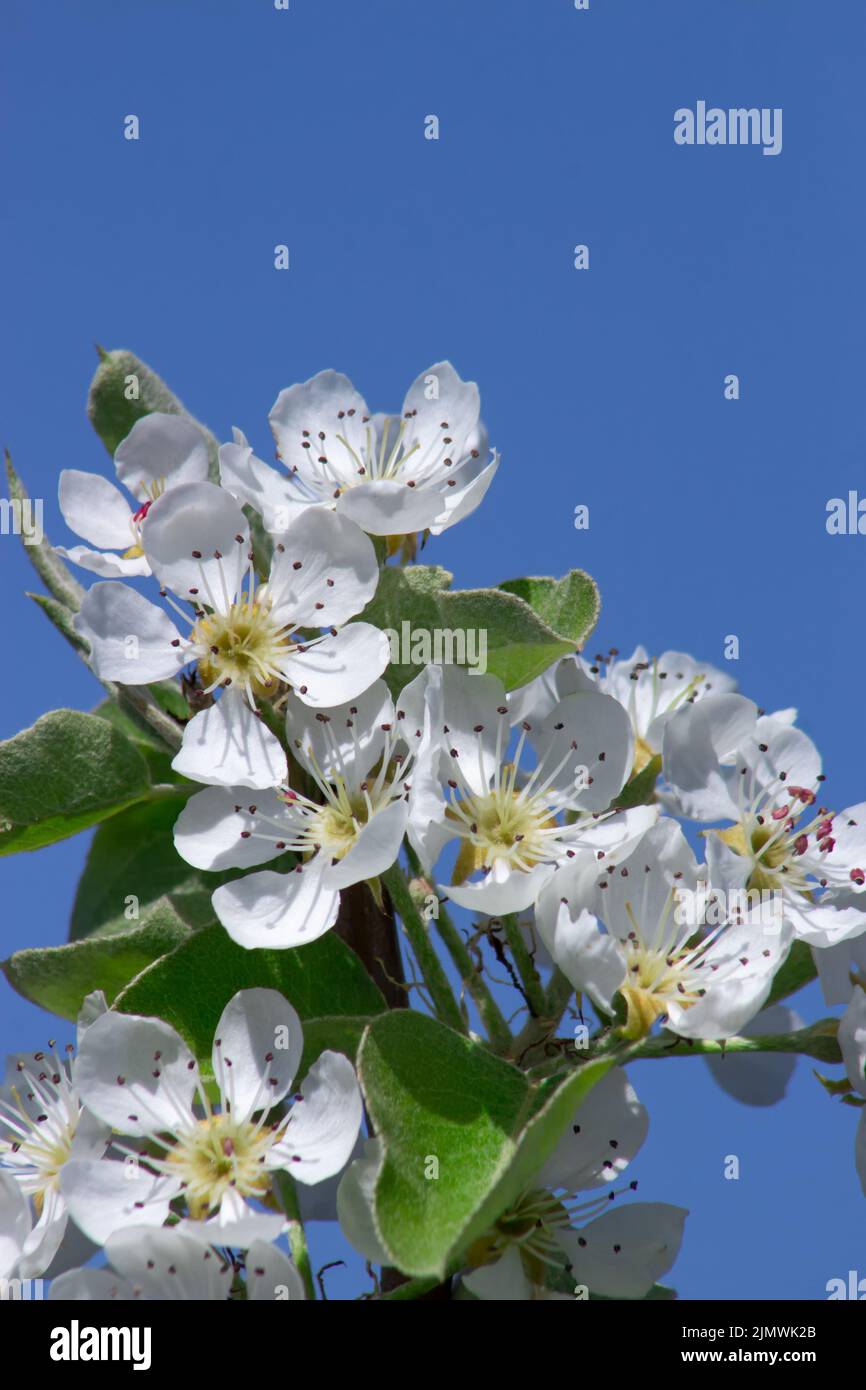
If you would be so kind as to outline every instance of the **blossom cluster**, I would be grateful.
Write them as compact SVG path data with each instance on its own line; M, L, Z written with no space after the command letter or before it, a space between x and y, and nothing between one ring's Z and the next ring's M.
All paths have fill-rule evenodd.
M828 1003L847 1007L839 1034L854 1095L866 1094L866 909L866 803L836 808L826 798L820 755L790 709L766 714L724 673L679 652L567 656L513 691L495 675L431 664L396 693L388 684L389 638L364 616L390 559L413 560L420 537L439 534L478 507L498 467L481 420L478 390L440 362L411 385L398 416L373 413L346 377L329 370L280 394L270 414L278 466L259 460L240 430L220 450L216 477L202 430L181 415L143 415L115 452L117 478L132 500L100 476L65 470L58 490L63 517L84 543L58 553L99 578L85 595L74 624L101 681L142 687L183 676L197 700L171 767L194 784L173 829L177 853L196 870L237 872L213 891L213 914L240 948L300 951L335 928L344 891L365 883L381 903L382 881L407 853L416 879L487 927L510 917L546 982L556 975L593 1008L602 1035L636 1047L661 1028L675 1039L723 1042L758 1026L794 943L811 949ZM305 1281L281 1245L293 1221L280 1201L286 1177L310 1189L344 1174L321 1208L370 1262L389 1264L372 1210L383 1145L361 1137L364 1106L352 1061L328 1049L303 1068L304 1030L292 1002L273 989L240 990L226 1005L205 1066L169 1022L111 1010L97 993L86 1000L75 1057L49 1052L12 1057L0 1101L0 1278L52 1274L54 1298L305 1298ZM614 1065L585 1098L564 1136L505 1215L463 1253L463 1286L478 1299L568 1298L577 1286L604 1297L643 1298L676 1259L686 1212L666 1203L635 1201L618 1181L647 1136L648 1118L622 1065ZM866 1131L861 1123L855 1154L866 1192ZM266 567L254 542L253 519L268 541ZM95 1246L105 1247L105 1267L84 1267Z

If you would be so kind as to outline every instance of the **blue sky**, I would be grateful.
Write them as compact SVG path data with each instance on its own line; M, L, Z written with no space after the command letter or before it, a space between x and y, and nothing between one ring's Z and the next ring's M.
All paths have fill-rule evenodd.
M0 22L4 319L0 433L35 496L44 496L48 534L64 539L55 499L60 468L111 470L83 412L96 342L135 350L222 439L236 423L268 457L267 412L279 389L331 365L349 374L376 409L396 408L414 375L443 356L476 381L502 468L484 507L427 551L467 586L585 566L602 587L598 646L678 648L719 664L726 635L740 637L740 686L767 709L793 704L824 754L828 800L839 808L866 797L862 696L866 664L859 620L866 536L826 534L826 503L866 484L863 396L866 266L863 256L866 12L859 0L732 0L710 7L687 0L592 0L586 12L563 0L441 0L434 7L400 0L292 0L284 13L267 0L151 0L147 6L6 2ZM685 1297L821 1298L827 1279L866 1267L866 1209L853 1170L854 1113L827 1098L802 1060L786 1103L753 1113L722 1095L698 1060L638 1065L633 1079L653 1119L636 1171L643 1197L680 1202L693 1211L673 1281ZM8 737L54 706L92 707L99 688L22 593L36 585L15 539L2 537L4 671L0 736ZM3 859L0 952L62 940L87 844L84 836L36 854ZM783 108L783 152L769 159L756 147L677 147L672 113L701 99L711 105ZM5 989L0 1006L0 1048L34 1047L62 1028ZM797 1001L807 1019L824 1012L813 989ZM741 1180L723 1180L724 1156L740 1156ZM291 270L273 269L275 244L290 246ZM576 243L590 246L590 270L572 268ZM125 115L139 115L140 141L123 140ZM726 374L740 376L740 400L723 399ZM576 505L590 506L590 530L573 529ZM440 140L423 139L428 114L440 118Z

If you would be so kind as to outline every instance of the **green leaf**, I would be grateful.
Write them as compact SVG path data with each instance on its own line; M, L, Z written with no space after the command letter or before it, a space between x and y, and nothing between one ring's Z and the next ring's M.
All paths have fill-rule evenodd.
M405 569L388 567L382 571L376 595L360 617L389 632L398 657L384 675L395 695L432 660L485 669L499 678L508 690L524 684L541 673L554 661L575 650L574 639L557 634L522 598L501 589L450 590L451 574L438 566L411 566ZM480 644L486 641L486 655Z
M215 888L241 876L246 871L239 869L211 872L195 869L183 860L174 846L173 828L182 806L181 799L167 797L133 806L98 826L77 891L70 927L70 940L130 930L126 912L127 898L135 896L141 910L160 897L167 896L183 922L195 930L216 925L217 920L211 901ZM271 862L276 872L294 867L295 857L288 853ZM181 795L201 789L188 781L177 788Z
M782 965L775 975L772 987L764 1008L768 1008L773 1004L795 993L817 977L817 968L811 948L804 941L795 941Z
M110 1002L144 969L179 945L189 933L189 929L180 919L170 903L165 899L155 902L135 927L122 934L86 940L60 946L21 950L3 963L2 968L7 980L18 993L49 1011L68 1019L75 1019L86 994L101 988Z
M152 965L116 1001L123 1012L157 1016L176 1028L205 1067L209 1067L214 1031L224 1007L238 990L261 987L279 990L304 1020L318 1020L317 1031L308 1041L308 1049L321 1040L325 1029L320 1020L337 1017L370 1019L385 1010L385 1001L352 950L333 932L302 947L278 951L245 949L235 944L221 927L211 927L193 935L168 956ZM354 1034L351 1023L342 1031L347 1038Z
M218 444L213 435L190 414L157 374L128 350L100 351L100 362L90 386L87 407L88 418L111 456L138 420L155 411L179 415L197 425L206 436L214 481L218 481ZM137 398L129 399L127 393L137 388Z
M529 1083L518 1069L434 1020L412 1011L393 1011L374 1022L365 1034L358 1058L358 1070L374 1131L384 1142L385 1152L376 1187L376 1215L380 1236L398 1268L408 1275L444 1274L448 1252L460 1242L472 1213L481 1205L514 1156L514 1136L529 1095ZM426 1176L431 1159L438 1160L438 1177Z
M602 1058L585 1064L562 1079L550 1079L529 1097L535 1113L518 1133L513 1158L485 1201L473 1215L460 1242L464 1247L483 1235L526 1189L552 1152L561 1136L572 1122L575 1113L591 1089L611 1069L612 1060ZM453 1257L456 1251L452 1250L446 1260Z
M363 1034L370 1021L370 1014L360 1015L333 1015L325 1017L305 1018L303 1022L304 1046L302 1061L297 1080L302 1078L323 1050L330 1050L340 1052L347 1056L354 1064ZM384 1011L384 1002L379 1011Z
M600 595L595 581L582 570L572 570L560 579L548 577L533 577L519 578L503 582L498 588L521 598L542 619L553 632L579 646L584 644L596 625L600 611Z
M174 754L147 724L132 717L131 713L119 707L112 699L103 702L92 711L95 716L106 721L120 731L139 751L147 763L152 781L159 783L176 783L178 787L185 786L190 793L200 789L199 785L191 783L177 774L171 765Z
M0 825L0 855L51 844L103 820L148 795L150 786L147 764L140 751L117 728L96 716L70 710L57 710L40 718L33 727L0 744Z
M167 799L133 806L98 826L77 890L70 926L70 941L127 930L132 926L126 915L128 898L135 897L142 913L160 897L169 897L176 912L187 925L198 927L216 922L209 898L222 878L196 871L182 859L174 846L172 832L183 802Z
M606 1059L590 1063L561 1082L534 1089L521 1071L431 1018L409 1011L393 1011L369 1025L358 1056L358 1070L373 1128L385 1146L375 1194L377 1231L397 1267L409 1276L443 1276L463 1250L487 1231L524 1190L549 1155L586 1093L612 1064ZM429 1176L431 1159L438 1159L438 1177Z
M641 771L632 777L612 804L615 809L626 809L650 803L654 800L655 786L662 767L662 755L655 755L647 763Z

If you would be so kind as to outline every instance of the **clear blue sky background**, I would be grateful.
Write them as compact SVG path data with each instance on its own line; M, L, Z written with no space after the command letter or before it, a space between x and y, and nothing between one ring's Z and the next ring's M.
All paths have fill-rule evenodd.
M5 1L0 22L3 221L0 433L34 494L45 496L48 533L62 539L55 484L60 468L112 470L83 413L96 342L136 350L222 439L236 423L269 458L268 410L279 389L330 365L348 372L376 409L396 408L415 373L445 355L478 384L503 467L483 509L427 551L465 586L586 566L602 586L600 645L676 647L720 663L725 634L741 638L740 685L766 708L794 704L824 753L830 803L840 807L865 797L862 606L866 537L826 535L826 500L865 485L863 195L865 10L861 0L734 0L710 5L688 0L593 0L583 13L568 0L293 0L287 13L262 0L151 0L146 4ZM644 1197L681 1202L693 1211L673 1281L685 1297L818 1298L829 1278L866 1268L866 1208L853 1171L854 1113L827 1098L803 1061L783 1107L750 1112L717 1091L702 1062L684 1060L632 1069L653 1123L636 1171ZM59 703L87 709L98 700L98 686L22 593L35 584L15 539L0 538L3 617L1 736L10 736ZM87 837L2 862L0 952L63 940ZM784 151L771 159L755 148L680 148L673 143L673 110L696 103L784 108ZM0 985L0 1048L34 1047L61 1027ZM289 244L291 271L273 270L274 244ZM797 1003L810 1019L824 1011L814 988ZM576 242L590 245L590 271L572 269ZM741 400L723 400L723 377L740 375ZM724 1155L740 1156L741 1180L723 1180ZM127 113L141 118L140 142L122 139ZM576 504L590 505L590 531L572 528ZM440 117L439 142L422 138L427 114ZM332 1292L351 1292L356 1275L335 1273Z

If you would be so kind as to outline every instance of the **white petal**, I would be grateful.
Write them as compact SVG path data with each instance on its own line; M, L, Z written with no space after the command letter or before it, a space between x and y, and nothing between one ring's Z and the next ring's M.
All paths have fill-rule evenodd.
M559 900L561 872L541 897L536 912L536 921L543 939L553 959L576 989L587 994L607 1014L613 1014L613 997L626 981L626 960L618 943L613 936L600 931L597 919L588 911Z
M813 950L813 959L817 968L825 1003L829 1005L846 1005L850 1002L854 987L851 978L851 971L866 977L866 933L850 938L844 938L835 945Z
M466 469L461 470L454 480L455 484L454 488L446 488L444 495L445 509L430 528L433 535L438 535L475 511L484 498L496 474L499 464L499 456L495 455L492 461L484 467L482 471L472 478L468 478Z
M83 546L75 546L68 549L61 546L54 546L54 552L59 556L104 579L130 578L149 575L151 571L145 557L141 555L135 558L126 559L112 552L95 551Z
M179 854L189 863L198 868L209 870L252 867L279 856L283 851L277 846L289 836L291 823L285 804L273 790L259 790L252 799L248 788L210 787L188 799L174 827L174 843Z
M76 1022L77 1028L76 1043L79 1049L85 1033L92 1023L108 1011L108 1006L103 990L94 990L85 997L80 1007Z
M636 1299L644 1297L661 1276L671 1268L679 1251L687 1210L661 1203L630 1203L623 1206L615 1206L581 1229L558 1233L558 1240L569 1256L576 1283L586 1285L592 1292L609 1298Z
M106 1268L79 1268L70 1270L52 1280L48 1294L49 1301L133 1301L136 1296L132 1286Z
M553 865L537 865L527 872L512 871L500 882L491 873L479 882L468 882L461 885L438 885L438 890L460 906L490 915L498 915L521 911L532 905L555 872Z
M175 1030L161 1020L112 1012L98 1019L87 1029L76 1060L75 1081L83 1101L96 1116L123 1133L141 1136L176 1130L180 1123L192 1122L192 1102L199 1080L198 1071L192 1054Z
M505 689L499 679L489 674L474 675L460 667L444 666L437 682L430 679L425 696L430 718L431 756L438 748L444 756L438 770L442 778L451 778L454 771L447 765L457 759L461 776L453 780L464 780L475 794L486 794L497 767L498 752L507 747L509 726Z
M361 1095L353 1067L345 1056L331 1051L324 1051L310 1069L301 1088L302 1099L296 1100L284 1138L270 1151L269 1166L286 1168L296 1180L306 1184L314 1184L333 1176L345 1166L356 1143L363 1115Z
M147 1300L170 1301L224 1300L228 1297L233 1278L233 1268L217 1254L189 1235L184 1227L154 1229L146 1227L119 1230L106 1243L106 1254L114 1269Z
M172 767L185 776L205 784L254 788L272 788L285 782L288 774L286 755L275 735L249 706L239 691L230 688L210 707L201 711L185 726L181 748L173 760Z
M530 736L541 765L539 782L551 781L551 785L570 796L572 805L588 811L605 811L621 789L631 770L634 758L634 745L630 721L623 707L610 696L596 691L576 693L563 698Z
M743 746L743 761L749 768L759 785L779 787L779 773L783 772L789 785L813 789L821 772L821 759L813 743L803 731L764 715L758 719L752 738Z
M142 500L152 495L153 484L161 486L204 481L208 475L208 451L206 439L201 429L181 416L159 412L153 412L139 419L115 451L115 463L118 477L134 496Z
M265 870L223 885L214 892L212 900L216 915L234 941L243 947L280 949L302 945L323 935L335 923L339 907L339 892L323 888L321 869L312 864L286 874Z
M103 549L128 549L135 541L132 525L132 508L117 488L102 476L76 470L63 470L59 477L58 498L60 509L66 523L72 531L93 546Z
M574 1192L602 1186L618 1177L641 1148L648 1132L649 1117L622 1069L616 1066L595 1084L577 1110L573 1123L565 1133L537 1176L537 1186Z
M866 923L866 917L859 903L855 904L854 895L846 895L845 899L835 900L826 897L817 902L810 902L808 898L786 894L783 905L785 918L791 924L798 939L803 940L815 949L831 948L847 940L859 938L863 934Z
M212 1053L212 1068L222 1095L236 1121L247 1119L255 1112L270 1109L283 1099L291 1088L303 1052L303 1034L300 1020L295 1010L278 991L264 988L241 990L226 1004L216 1028Z
M60 1180L62 1193L75 1224L96 1244L103 1245L114 1232L129 1226L161 1226L168 1216L171 1202L181 1191L180 1180L154 1176L141 1166L106 1160L70 1160L62 1167Z
M426 459L432 455L453 458L455 469L463 461L468 451L477 441L480 410L480 399L477 385L473 382L464 382L449 361L443 361L435 364L417 377L405 396L401 414L406 423L404 446L406 453L417 442L420 446L417 457ZM436 381L437 395L431 400L430 389L431 378ZM406 473L411 476L413 459L408 459ZM445 439L453 441L446 446Z
M382 1159L382 1150L378 1139L369 1139L365 1141L363 1157L354 1160L343 1175L337 1191L337 1214L342 1232L351 1245L369 1261L375 1264L388 1265L392 1258L379 1239L373 1210L375 1190Z
M286 735L293 753L308 769L319 770L329 778L351 771L357 781L361 781L374 768L386 745L388 729L394 730L395 710L387 685L381 680L376 680L362 693L338 706L316 711L293 696L288 697L286 707ZM407 728L406 739L412 738Z
M375 594L379 577L378 564L373 544L360 528L343 516L320 508L310 508L299 517L277 538L267 589L274 616L283 624L323 628L341 625L360 612Z
M224 1195L217 1215L206 1220L182 1220L177 1228L202 1244L243 1249L258 1241L270 1241L278 1239L286 1230L287 1223L284 1215L274 1215L259 1211L243 1200L232 1188Z
M714 1079L724 1091L740 1102L748 1105L765 1107L775 1104L783 1099L797 1063L797 1055L780 1053L730 1054L719 1056L707 1056L705 1060ZM803 1021L797 1014L782 1005L774 1005L761 1011L742 1032L742 1036L751 1037L796 1031L804 1026Z
M866 1196L866 1110L861 1112L855 1136L855 1165L864 1196Z
M269 419L281 462L291 473L295 473L324 499L331 498L338 485L358 481L358 459L366 459L369 412L363 399L345 375L329 369L321 372L307 381L282 390L271 410ZM327 466L320 463L319 458L327 459ZM340 444L339 435L347 442Z
M683 1037L710 1039L718 1039L734 1036L760 1011L768 997L774 976L790 950L793 934L789 923L782 922L778 931L763 927L759 914L752 914L739 926L725 929L707 952L706 994L689 1008L672 1001L668 1006L669 1028Z
M420 484L410 487L407 480L377 479L363 482L350 488L342 494L337 504L337 514L355 524L368 534L380 536L413 534L429 528L445 511L443 479L442 488ZM411 464L406 471L411 475Z
M355 622L337 632L337 636L328 636L311 644L306 650L282 659L281 670L286 680L306 704L319 708L340 705L360 694L378 679L390 662L390 648L387 635L366 622Z
M248 1301L303 1301L306 1297L304 1283L296 1267L286 1254L273 1244L258 1240L252 1243L248 1250L246 1260L246 1284Z
M738 806L731 794L729 772L721 764L747 742L755 727L757 712L753 703L734 693L708 697L693 705L686 705L675 713L665 725L663 740L663 773L673 789L677 804L683 814L698 820L738 819Z
M142 542L147 560L161 584L183 598L206 604L218 612L226 612L241 587L242 579L248 567L249 537L247 522L237 501L227 492L208 482L181 483L167 491L151 506L142 529Z
M85 594L79 611L74 618L74 628L90 645L90 664L99 679L117 681L123 684L147 684L175 675L188 660L180 633L164 612L127 585L115 582L99 582Z
M525 1273L519 1251L516 1246L509 1246L495 1262L478 1268L463 1277L462 1282L470 1292L483 1301L527 1301L533 1298L533 1285Z
M68 1220L68 1208L62 1195L56 1188L50 1188L45 1192L43 1206L38 1221L25 1242L17 1271L19 1278L32 1279L44 1274L56 1256L66 1231Z
M658 942L660 947L666 948L687 937L698 924L687 920L692 901L685 894L696 891L699 869L694 854L677 822L664 816L648 829L635 850L626 857L615 854L616 869L603 862L597 865L596 885L586 905L621 939L627 932L626 923L632 922L646 943ZM671 895L674 885L681 896L672 903ZM677 910L680 906L683 923L678 922Z
M10 1277L15 1270L31 1228L32 1219L28 1203L17 1180L9 1173L0 1170L0 1278Z
M399 853L408 818L408 808L404 799L400 798L377 812L363 828L352 848L346 856L323 874L323 882L329 889L340 889L378 876L394 863Z
M298 514L305 513L314 502L300 494L289 480L256 456L247 444L235 442L221 446L219 452L221 485L243 505L252 506L261 516L266 530L272 533L282 533Z
M838 1039L849 1080L856 1091L862 1095L866 1095L866 991L857 985L853 991L851 1001L839 1025Z

